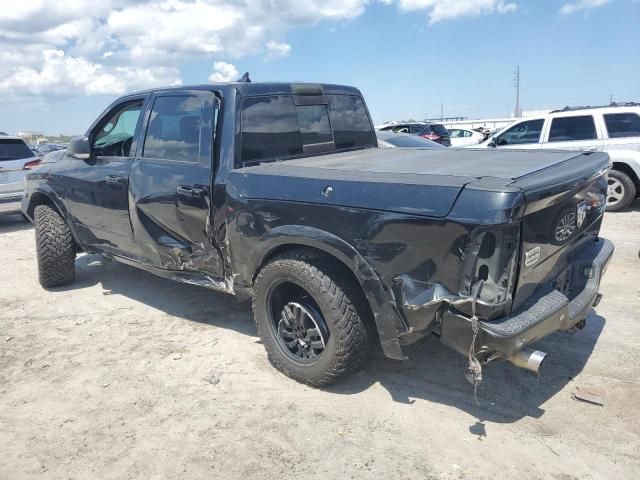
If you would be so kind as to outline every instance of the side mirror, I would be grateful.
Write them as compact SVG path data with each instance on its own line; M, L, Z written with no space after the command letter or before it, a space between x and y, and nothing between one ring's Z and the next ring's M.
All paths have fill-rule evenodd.
M72 157L78 159L83 160L88 160L91 156L91 147L89 141L87 137L74 137L70 142L67 150L67 154Z
M496 140L496 138L495 137L490 139L487 145L490 147L494 148L497 147Z

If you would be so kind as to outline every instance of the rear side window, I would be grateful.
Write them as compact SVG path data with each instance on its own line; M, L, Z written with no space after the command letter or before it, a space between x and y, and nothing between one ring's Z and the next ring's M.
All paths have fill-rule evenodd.
M242 104L241 119L242 137L241 158L243 163L267 160L272 160L301 155L313 151L329 151L377 145L376 139L361 97L346 95L328 95L328 104L296 105L292 95L275 95L245 98ZM320 146L321 150L314 150L312 146Z
M203 103L201 99L196 96L163 96L155 99L146 133L142 157L150 158L194 162L198 162L200 150L200 139L202 123Z
M558 142L597 139L593 116L589 115L584 116L562 117L552 119L549 137L549 142Z
M272 159L303 154L302 137L292 96L266 96L261 97L248 98L243 101L241 117L242 131L242 161L247 162L266 159Z
M0 139L0 161L8 161L34 157L35 155L27 146L24 141L17 139Z
M363 102L362 98L358 96L348 95L329 95L329 102L330 118L332 124L336 149L345 149L358 147L375 146L377 143L376 138Z
M640 136L640 115L633 113L620 113L616 114L605 114L604 116L609 138L619 138Z

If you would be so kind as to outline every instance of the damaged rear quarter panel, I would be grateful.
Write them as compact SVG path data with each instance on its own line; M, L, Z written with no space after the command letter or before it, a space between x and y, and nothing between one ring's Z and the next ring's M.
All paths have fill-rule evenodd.
M467 303L468 299L459 293L464 263L464 251L468 246L470 233L497 220L512 222L517 212L505 213L505 194L480 215L473 211L474 221L460 221L465 214L457 207L450 213L456 220L400 212L335 205L322 196L322 188L316 192L318 202L255 198L246 174L234 174L227 193L227 216L231 263L238 276L237 283L250 288L254 274L272 251L284 245L304 245L326 251L347 265L356 275L372 309L385 353L394 358L402 358L400 344L412 342L437 328L437 311L445 305ZM476 209L473 194L466 198L461 198L463 207ZM269 186L273 189L283 188L281 184ZM509 203L518 203L509 196ZM287 183L295 182L295 178L289 178ZM355 196L358 186L354 185Z

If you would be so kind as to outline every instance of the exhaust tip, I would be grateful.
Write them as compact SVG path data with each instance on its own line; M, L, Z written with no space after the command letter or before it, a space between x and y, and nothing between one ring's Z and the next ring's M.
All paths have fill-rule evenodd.
M518 367L528 370L535 373L539 373L540 368L548 353L540 351L528 349L524 349L508 359L513 364Z

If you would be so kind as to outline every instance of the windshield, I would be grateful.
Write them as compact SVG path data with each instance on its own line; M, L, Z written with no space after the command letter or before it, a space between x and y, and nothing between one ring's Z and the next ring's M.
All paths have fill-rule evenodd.
M0 161L7 161L34 157L34 153L28 148L24 141L17 139L0 139Z

